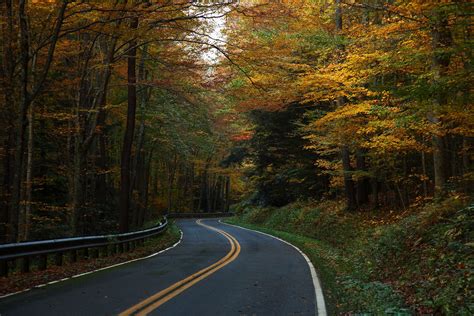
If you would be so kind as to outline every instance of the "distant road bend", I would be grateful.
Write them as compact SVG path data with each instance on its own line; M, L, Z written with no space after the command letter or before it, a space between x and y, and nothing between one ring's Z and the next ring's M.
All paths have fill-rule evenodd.
M46 286L0 300L0 315L7 315L166 315L319 315L326 315L324 306L317 307L314 282L315 274L310 268L305 258L293 247L269 236L221 223L215 219L207 220L181 220L177 222L183 233L183 240L178 246L151 258ZM321 295L318 300L321 306Z

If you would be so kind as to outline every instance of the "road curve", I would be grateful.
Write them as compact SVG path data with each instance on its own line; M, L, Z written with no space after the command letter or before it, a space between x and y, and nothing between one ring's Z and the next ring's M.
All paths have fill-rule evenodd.
M235 315L316 315L316 305L312 277L306 261L294 248L271 237L235 227L222 224L213 219L199 222L195 220L182 220L177 223L183 232L183 240L178 246L155 257L61 282L0 300L0 315L119 315Z

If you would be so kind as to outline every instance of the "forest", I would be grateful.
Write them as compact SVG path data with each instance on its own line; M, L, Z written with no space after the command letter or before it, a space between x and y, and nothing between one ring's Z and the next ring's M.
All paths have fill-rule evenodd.
M472 291L474 204L474 130L472 52L472 3L467 0L415 0L151 1L126 0L88 1L2 0L0 6L0 243L8 243L139 230L168 213L234 212L230 222L265 230L299 244L318 265L332 315L412 315L473 315Z

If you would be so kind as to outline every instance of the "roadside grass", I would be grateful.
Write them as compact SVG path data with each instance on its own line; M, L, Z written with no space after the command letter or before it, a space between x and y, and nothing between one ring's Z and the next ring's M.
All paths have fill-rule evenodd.
M17 292L53 281L71 277L71 276L103 268L120 263L147 256L169 247L178 241L180 237L180 231L174 222L170 221L169 226L164 233L152 238L146 240L144 246L139 247L130 252L113 254L105 257L101 251L99 258L88 259L79 254L76 262L72 262L70 256L64 256L63 262L63 266L55 266L51 261L46 270L38 271L37 266L33 261L32 267L32 271L28 273L21 273L16 271L7 277L0 277L0 295L4 295Z
M417 206L404 212L376 211L366 211L362 213L346 213L343 208L343 203L335 201L294 203L281 208L260 208L242 204L233 208L237 216L226 220L226 222L261 231L277 236L295 245L308 255L316 268L322 284L329 315L473 315L474 303L472 299L473 244L474 206L465 199L456 196L445 200Z

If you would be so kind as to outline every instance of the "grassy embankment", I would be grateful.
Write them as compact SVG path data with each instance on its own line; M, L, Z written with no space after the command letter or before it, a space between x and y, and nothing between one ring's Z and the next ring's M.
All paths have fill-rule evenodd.
M310 257L320 276L330 315L344 314L349 315L413 315L417 314L452 315L474 315L474 304L469 287L472 282L473 256L473 245L474 205L458 197L453 197L441 202L415 207L403 212L367 212L350 214L344 211L342 203L331 201L315 203L296 203L280 208L259 208L242 203L234 208L236 216L227 222L273 234L296 245Z

